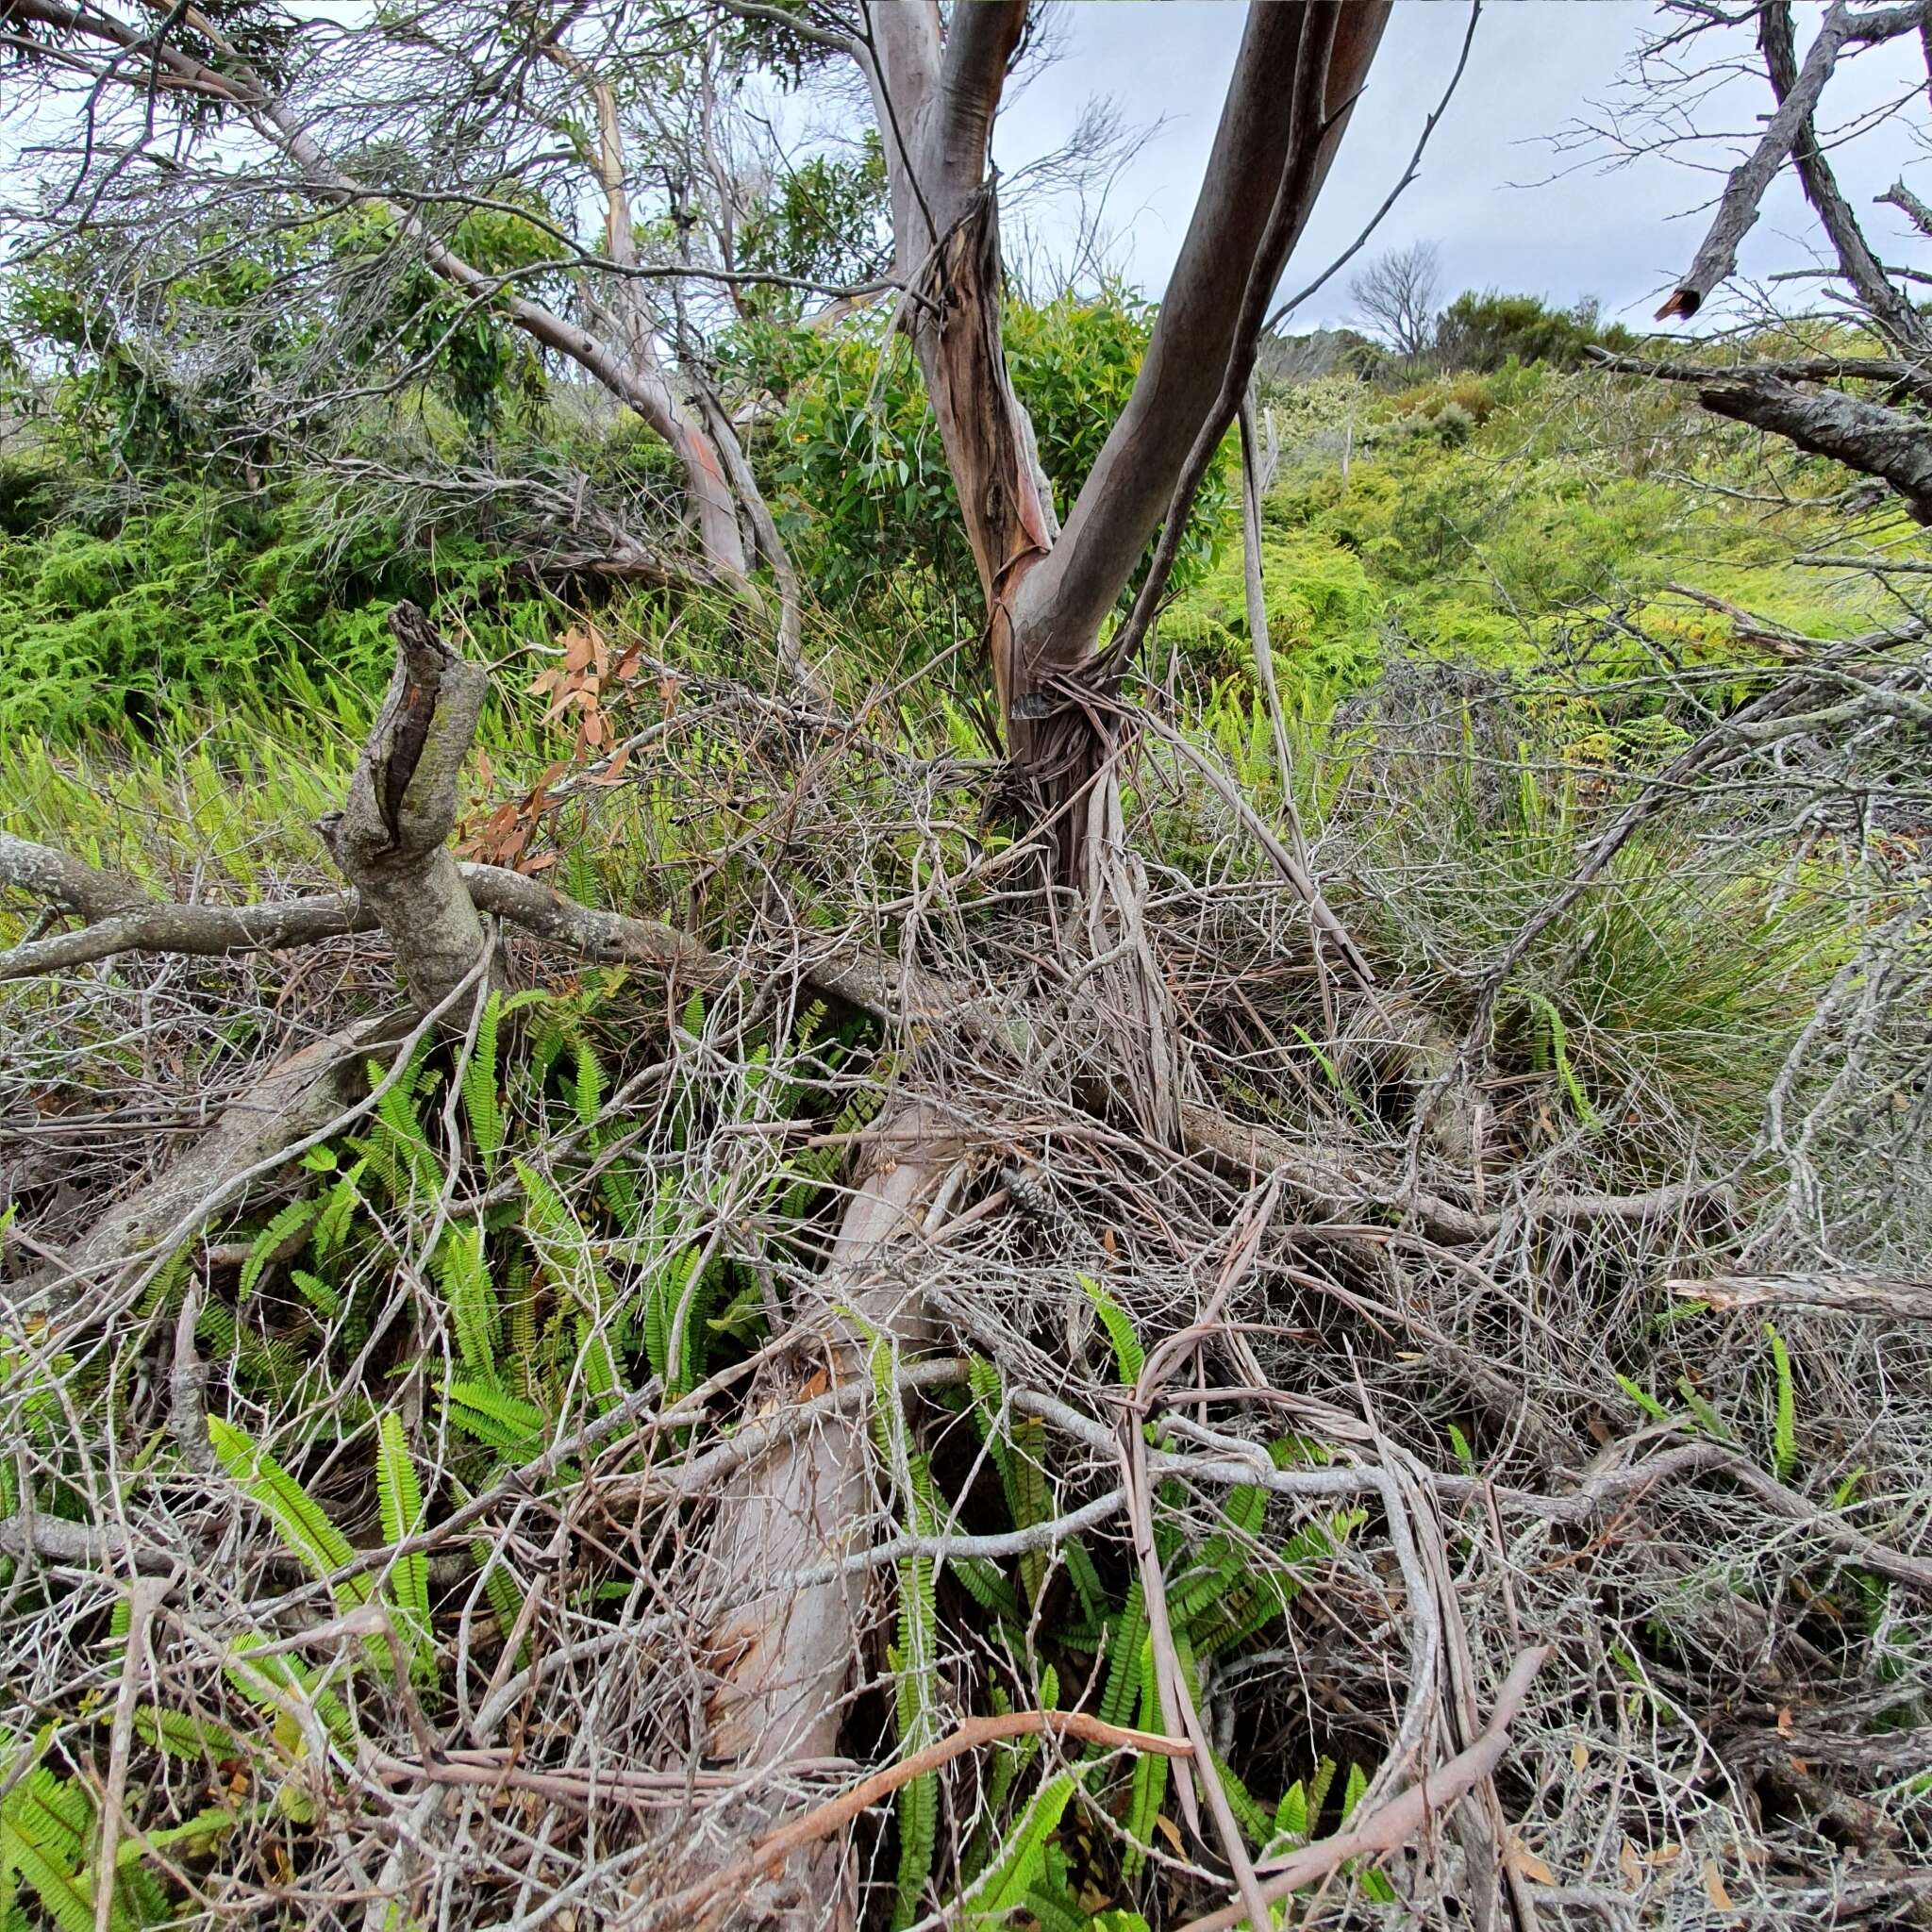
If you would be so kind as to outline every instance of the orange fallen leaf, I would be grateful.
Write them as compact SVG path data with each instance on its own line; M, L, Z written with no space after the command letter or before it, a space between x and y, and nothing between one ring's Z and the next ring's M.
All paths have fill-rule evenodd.
M1554 1886L1557 1882L1554 1874L1546 1862L1529 1849L1520 1838L1512 1836L1509 1840L1507 1855L1508 1866L1523 1876L1541 1885Z
M1706 1893L1711 1904L1720 1910L1735 1910L1734 1902L1726 1888L1716 1861L1707 1858L1703 1865L1703 1883Z

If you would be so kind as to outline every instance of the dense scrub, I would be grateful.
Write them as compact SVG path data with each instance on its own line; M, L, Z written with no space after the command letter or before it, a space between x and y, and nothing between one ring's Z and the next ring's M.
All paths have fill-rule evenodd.
M1894 544L1900 521L1662 391L1584 366L1581 325L1521 360L1541 305L1459 304L1471 366L1263 384L1259 585L1282 715L1257 673L1231 447L1210 465L1135 684L1146 723L1122 744L1122 844L1144 870L1143 926L1110 948L1044 940L978 685L984 610L926 391L885 312L822 335L768 297L718 332L746 447L802 578L810 690L781 681L766 607L720 580L644 585L584 561L613 525L683 537L661 451L577 389L535 385L487 324L436 379L348 423L326 465L137 452L37 371L0 481L0 777L8 836L78 858L108 914L321 903L316 944L73 954L60 905L0 903L5 1455L0 1459L0 1925L703 1924L729 1907L801 1910L754 1848L780 1807L823 1823L865 1764L884 1778L824 1874L867 1924L1123 1932L1184 1925L1228 1896L1183 1759L1210 1764L1244 1857L1289 1871L1508 1718L1510 1743L1448 1832L1336 1853L1288 1907L1323 1924L1391 1924L1446 1894L1630 1924L1911 1923L1932 1841L1924 1753L1931 1443L1922 1259L1932 1239L1924 722L1897 677L1896 586L1792 560L1841 540ZM446 1009L398 1021L391 944L343 901L318 822L341 808L391 658L387 612L412 597L493 677L451 831L458 857L627 924L600 950L505 917ZM1135 382L1150 316L1107 291L1007 311L1006 350L1062 513ZM708 1753L738 1656L825 1591L856 1604L850 1676L815 1714L824 1747L728 1769ZM309 1049L341 1062L308 1131L229 1173L185 1222L90 1246L214 1121L245 1125L265 1072ZM757 1461L844 1430L848 1508L811 1564L735 1580L721 1552ZM1109 1058L1122 1028L1091 986L1119 953L1145 959L1184 1030L1178 1133L1152 1129ZM924 1166L932 1191L868 1260L841 1247L854 1210ZM780 270L814 262L775 229L746 246ZM1835 736L1836 705L1875 690L1892 706ZM1293 864L1371 968L1353 977ZM868 193L874 151L811 195ZM902 1288L945 1347L893 1326Z

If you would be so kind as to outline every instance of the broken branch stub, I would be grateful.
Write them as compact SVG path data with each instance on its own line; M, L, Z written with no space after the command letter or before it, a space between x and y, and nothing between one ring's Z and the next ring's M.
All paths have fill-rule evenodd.
M318 823L330 855L390 938L402 978L419 1011L438 1006L473 969L485 942L483 925L448 843L456 813L458 779L488 689L488 675L446 646L425 612L405 602L390 612L399 652L388 692L351 779L345 807Z

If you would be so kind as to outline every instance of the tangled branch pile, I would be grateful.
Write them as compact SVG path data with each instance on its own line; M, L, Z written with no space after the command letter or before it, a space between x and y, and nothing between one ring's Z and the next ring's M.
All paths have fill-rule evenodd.
M678 692L617 785L572 781L543 837L627 853L711 943L481 864L446 872L491 928L476 956L436 962L423 900L398 924L330 834L358 890L277 914L157 900L189 883L138 816L141 774L107 774L106 845L140 882L18 840L0 849L8 886L90 922L9 954L7 1517L10 1869L56 1923L546 1924L1233 1924L1254 1891L1339 1924L1396 1899L1539 1915L1889 1919L1923 1896L1926 1452L1923 1253L1925 891L1816 812L1793 765L1850 777L1810 692L1891 639L1824 652L1657 776L1587 796L1468 747L1482 695L1391 675L1373 748L1336 732L1296 749L1330 895L1382 971L1373 990L1337 976L1241 808L1155 732L1124 745L1135 841L1154 863L1144 929L1184 1026L1179 1148L1150 1139L1108 1071L1088 974L1041 957L1016 882L1026 848L980 841L971 763L912 755L865 726L726 685ZM466 723L408 726L442 647L403 620L404 661L348 799L416 825L416 873L442 865ZM1862 748L1867 790L1913 797L1880 732ZM379 922L419 1004L395 1018ZM788 807L729 830L748 797Z

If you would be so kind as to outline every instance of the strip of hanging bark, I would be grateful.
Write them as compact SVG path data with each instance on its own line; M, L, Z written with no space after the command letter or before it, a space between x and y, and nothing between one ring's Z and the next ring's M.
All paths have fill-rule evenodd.
M1750 156L1731 173L1712 223L1690 268L1657 314L1657 321L1694 317L1711 292L1734 273L1740 243L1757 219L1764 195L1807 126L1850 31L1848 0L1834 0L1800 69Z
M705 1708L707 1759L777 1770L787 1759L833 1756L861 1644L864 1578L856 1572L780 1594L758 1594L762 1580L808 1570L841 1549L869 1516L871 1491L866 1413L834 1413L806 1436L787 1439L743 1468L720 1496L702 1588L737 1607L707 1631L701 1646L714 1677ZM912 1100L891 1108L871 1141L876 1165L855 1192L815 1295L820 1309L800 1332L824 1343L774 1360L754 1382L747 1404L751 1413L797 1404L808 1382L824 1376L840 1387L865 1377L874 1337L909 1347L923 1337L917 1277L904 1265L958 1153L930 1108ZM760 1861L761 1876L734 1907L736 1923L787 1929L857 1924L856 1876L841 1835L802 1842L791 1857ZM730 1824L735 1836L766 1827L782 1798L769 1790L745 1793Z
M488 675L449 649L420 608L403 602L389 614L399 649L389 690L352 777L344 808L323 819L318 827L329 851L391 941L401 975L420 1012L435 1008L472 972L486 943L481 921L449 848L461 770L488 689Z
M1850 1271L1784 1272L1754 1274L1721 1274L1706 1277L1673 1277L1665 1283L1672 1292L1686 1299L1703 1301L1721 1312L1760 1307L1836 1313L1889 1320L1932 1321L1932 1281Z

